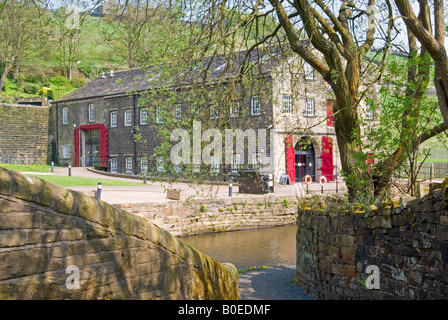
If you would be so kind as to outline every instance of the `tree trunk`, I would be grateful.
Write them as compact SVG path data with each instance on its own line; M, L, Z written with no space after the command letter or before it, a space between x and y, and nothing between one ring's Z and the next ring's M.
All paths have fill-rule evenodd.
M358 115L355 106L357 102L356 93L348 92L348 84L344 86L340 81L334 87L334 92L336 97L335 116L335 131L340 154L341 164L350 200L356 200L362 197L372 197L374 193L374 187L370 174L368 173L361 141L357 137L356 131L360 132ZM351 100L346 98L351 96Z
M7 63L5 63L4 66L3 71L0 78L0 91L1 91L6 81L7 75L9 71L9 67Z

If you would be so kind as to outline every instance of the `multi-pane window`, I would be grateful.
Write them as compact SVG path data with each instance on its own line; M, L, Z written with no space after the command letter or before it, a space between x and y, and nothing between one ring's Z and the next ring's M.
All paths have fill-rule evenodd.
M140 161L141 167L141 173L147 173L148 171L148 158L144 157L141 157Z
M68 124L68 108L66 107L65 106L62 110L62 124Z
M230 106L230 116L233 117L238 117L239 113L239 102L232 102Z
M251 99L251 114L254 115L260 115L261 113L261 108L260 101L258 96L253 96Z
M213 119L218 119L220 115L219 114L219 109L217 105L215 104L210 106L210 118Z
M253 169L259 170L261 168L261 164L260 159L258 153L257 154L253 154L252 156L252 160L251 162Z
M118 171L117 158L111 158L110 161L110 171L113 173L117 173Z
M182 112L182 106L181 104L177 104L175 107L175 112L176 120L179 121L181 120Z
M290 95L283 95L282 99L283 109L283 113L287 114L291 114L292 112L292 100Z
M93 104L89 104L88 109L88 116L89 122L94 122L95 120L95 106Z
M374 111L372 107L368 107L366 111L366 119L369 120L374 120L375 115Z
M133 158L131 157L126 157L125 160L125 167L126 173L131 174L133 173Z
M164 162L163 157L158 156L156 159L156 165L157 163L156 170L158 172L162 172L164 169Z
M125 110L124 114L125 126L131 126L132 124L132 110Z
M237 173L239 169L240 165L240 154L232 154L232 160L231 169L232 173Z
M219 157L214 155L210 157L210 167L211 165L210 172L213 173L219 173L220 169L220 161Z
M315 102L314 98L306 98L305 115L305 116L309 117L313 117L315 114Z
M118 120L117 115L117 111L113 111L111 112L110 113L110 127L117 127Z
M160 108L156 108L155 112L156 114L156 123L163 123L163 112Z
M70 158L70 146L68 145L64 145L63 148L63 158L65 159Z
M145 125L148 124L148 109L144 108L141 108L140 111L140 123L141 125Z
M309 64L305 62L304 68L305 76L305 80L313 80L314 78L314 71L313 67Z

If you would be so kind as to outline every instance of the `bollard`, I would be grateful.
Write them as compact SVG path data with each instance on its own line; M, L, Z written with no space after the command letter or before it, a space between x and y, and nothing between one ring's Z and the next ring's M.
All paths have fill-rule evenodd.
M101 199L101 195L102 183L100 182L98 182L97 190L96 195L96 199Z
M233 189L232 180L230 177L229 182L229 197L232 197Z
M68 176L71 176L71 165L69 165L68 168Z
M146 174L143 178L144 185L145 184L147 184L147 179Z
M51 164L51 172L54 173L54 161L52 161Z

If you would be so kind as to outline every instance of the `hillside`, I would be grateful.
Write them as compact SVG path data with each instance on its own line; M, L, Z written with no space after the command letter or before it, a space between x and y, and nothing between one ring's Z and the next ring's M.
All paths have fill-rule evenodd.
M58 50L47 50L42 54L37 54L21 64L21 65L9 73L4 87L1 93L1 102L13 102L14 99L20 97L27 97L40 96L42 87L49 87L52 91L52 95L48 96L49 100L56 100L73 91L84 84L100 75L102 71L124 69L120 59L113 52L110 46L107 45L103 39L101 30L108 27L108 22L96 17L86 17L81 31L79 51L75 55L75 61L80 62L74 66L72 81L64 80L64 69L60 65L60 56Z

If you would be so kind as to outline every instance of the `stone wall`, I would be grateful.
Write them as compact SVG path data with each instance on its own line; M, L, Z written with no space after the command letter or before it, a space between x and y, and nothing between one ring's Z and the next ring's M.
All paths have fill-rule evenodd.
M222 199L209 199L195 200L190 202L182 201L171 201L163 203L144 203L114 204L115 207L124 209L138 216L142 217L175 235L190 235L211 232L238 230L252 228L276 226L292 224L296 223L297 219L297 202L295 197L285 197L263 196L261 197L247 197L241 198L237 197Z
M321 209L309 207L300 211L298 217L296 280L311 295L325 299L448 299L448 192L446 180L442 189L432 188L430 194L418 200L397 202L384 205L379 208L372 206L366 208L353 205L340 206L333 204ZM372 273L367 273L367 266L378 266L380 285L379 289L367 289L366 280Z
M186 245L166 231L139 217L83 194L51 184L41 179L27 177L19 173L0 168L0 299L239 299L238 278L235 267L230 264L222 264ZM79 288L75 283L79 269Z
M48 135L49 125L49 107L20 105L0 104L0 163L26 164L37 163L42 164L47 162L47 156L49 144Z

